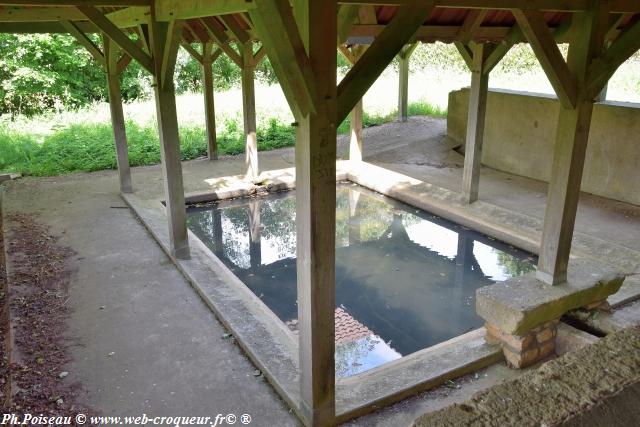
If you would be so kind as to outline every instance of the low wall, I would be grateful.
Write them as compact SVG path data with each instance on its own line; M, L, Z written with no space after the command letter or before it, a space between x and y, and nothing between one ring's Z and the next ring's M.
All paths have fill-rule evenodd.
M560 105L555 97L549 95L501 90L489 90L482 160L485 166L510 173L549 182L553 153L553 146ZM595 105L593 114L581 191L617 200L640 205L640 104L612 102L602 102ZM463 144L466 136L469 88L449 93L447 129L449 137Z

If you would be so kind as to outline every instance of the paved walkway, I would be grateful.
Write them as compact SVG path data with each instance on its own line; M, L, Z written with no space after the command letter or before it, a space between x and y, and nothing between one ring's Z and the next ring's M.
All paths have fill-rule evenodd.
M262 377L254 377L254 367L231 340L223 338L225 331L139 222L125 206L118 194L117 174L113 171L48 178L28 178L8 183L5 204L7 211L37 212L41 221L49 225L53 234L61 237L60 242L77 252L72 265L74 272L70 286L70 302L73 314L70 320L70 334L78 344L73 349L73 361L69 367L70 379L81 381L86 391L84 399L104 414L203 415L222 413L251 414L255 425L276 426L297 425L297 420ZM408 124L391 124L365 130L365 159L400 172L452 189L458 188L462 173L460 156L446 148L445 121L413 117ZM617 203L591 196L583 196L576 223L579 230L640 250L640 207ZM353 425L406 425L424 411L467 398L474 392L513 374L502 366L496 366L470 380L460 389L426 393L361 420ZM539 217L544 214L545 184L489 170L483 170L480 197L490 202ZM205 160L185 162L184 170L186 192L207 189L207 178L237 174L242 171L244 158L237 156L211 163ZM163 195L160 166L133 169L134 188L150 195ZM293 149L260 153L261 170L293 166ZM346 146L343 139L339 152L344 152Z

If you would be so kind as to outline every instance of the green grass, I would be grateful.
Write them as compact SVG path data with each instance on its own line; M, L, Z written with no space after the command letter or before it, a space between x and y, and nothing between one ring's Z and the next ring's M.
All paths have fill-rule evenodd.
M107 123L89 124L58 125L49 133L44 136L13 130L5 126L0 126L0 171L21 173L25 175L42 176L50 176L76 172L89 172L116 168L116 162L111 125ZM130 166L152 165L160 162L159 142L155 123L143 125L130 120L126 125ZM275 118L270 118L267 122L259 125L257 133L260 151L293 146L295 142L295 129L288 124L284 124ZM188 160L207 155L206 130L198 125L180 126L181 154L182 160ZM219 127L217 136L219 155L234 155L244 152L244 139L242 125L236 120L228 119ZM409 115L432 115L442 117L446 115L444 111L425 103L414 103L409 105ZM365 113L363 119L363 127L375 126L395 120L397 113L393 112L387 115L372 115ZM347 118L338 129L338 133L346 135L349 131L349 122Z

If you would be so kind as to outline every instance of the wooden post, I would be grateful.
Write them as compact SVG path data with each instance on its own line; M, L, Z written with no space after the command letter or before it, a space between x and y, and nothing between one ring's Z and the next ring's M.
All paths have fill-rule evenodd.
M297 0L294 4L295 18L313 70L317 99L315 110L303 117L298 117L296 148L297 277L299 329L299 357L301 397L301 407L308 424L312 426L329 426L335 424L335 240L336 196L337 91L336 87L337 1Z
M186 219L186 211L180 155L180 148L173 76L178 47L179 33L176 27L180 24L176 22L158 22L151 20L151 36L154 55L154 88L160 141L162 169L165 193L166 210L169 226L170 248L171 254L178 258L186 259L190 257Z
M555 141L551 177L549 185L537 274L538 279L552 285L565 283L567 279L567 272L583 171L593 109L593 96L589 96L586 83L589 66L592 60L602 46L601 28L604 23L608 23L608 16L591 11L577 14L574 18L575 24L567 58L567 66L576 83L577 91L577 101L575 106L562 105L559 115Z
M349 160L358 161L362 161L363 157L363 100L361 99L354 107L350 114L350 135Z
M258 160L257 130L256 123L255 94L255 85L254 80L255 68L255 64L253 52L253 45L252 40L242 44L242 74L241 79L242 87L243 107L244 127L246 139L245 150L245 166L247 179L254 179L259 175Z
M484 73L483 68L488 50L484 44L479 43L474 45L473 50L472 73L471 86L470 90L464 164L462 190L464 198L467 203L472 203L478 199L483 137L484 136L485 118L488 89L489 72Z
M215 106L214 101L213 62L212 50L214 44L210 42L206 42L202 44L203 51L202 58L202 68L204 87L203 86L205 107L206 128L207 138L207 152L209 160L218 160L218 152L216 134Z
M398 104L398 120L401 122L407 122L408 118L408 95L409 73L409 64L411 55L417 45L416 43L403 47L398 56L399 62L399 81Z
M361 98L350 112L350 135L349 160L362 161L363 157L363 99ZM341 45L340 50L345 58L353 65L357 62L367 49L367 45L353 45L350 49Z
M109 102L116 154L118 172L119 176L120 190L123 193L131 193L133 190L128 154L128 148L124 116L122 102L118 68L118 50L116 46L112 45L111 41L107 36L103 35L103 40L104 52L106 63L107 79Z

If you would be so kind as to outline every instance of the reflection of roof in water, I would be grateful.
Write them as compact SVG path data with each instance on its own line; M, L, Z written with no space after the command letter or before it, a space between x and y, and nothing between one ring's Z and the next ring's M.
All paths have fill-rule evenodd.
M372 331L363 324L357 320L342 308L337 308L335 311L335 343L339 345L356 341L362 338L375 335ZM291 330L297 333L298 331L298 321L296 319L285 322Z

